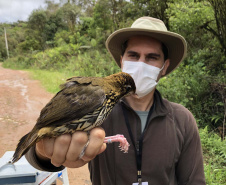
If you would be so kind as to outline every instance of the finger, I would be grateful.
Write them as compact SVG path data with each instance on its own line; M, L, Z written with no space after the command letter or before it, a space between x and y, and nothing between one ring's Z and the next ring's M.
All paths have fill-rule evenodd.
M101 148L97 154L100 154L106 150L107 146L106 142L105 144L104 142L102 146L101 147Z
M90 131L89 141L89 145L88 145L84 155L82 158L84 161L89 161L96 157L96 156L99 152L103 146L103 142L105 137L105 132L102 128L98 127L100 128L95 128Z
M78 168L86 164L87 163L89 162L86 162L81 159L79 160L78 160L71 162L73 161L66 160L63 164L63 166L70 168Z
M42 141L43 148L43 152L46 157L51 158L53 154L55 139L56 138L44 138Z
M35 148L36 154L37 155L39 159L44 160L48 160L52 157L51 156L47 156L46 153L45 148L44 150L45 146L44 147L45 143L43 139L41 140L37 143ZM51 147L48 147L49 150ZM53 141L54 143L54 140ZM52 144L53 146L53 143Z
M69 134L65 134L63 135L62 135L56 138L55 141L54 145L53 152L51 159L51 163L55 166L58 167L62 165L66 159L66 155L70 145L71 141L71 135Z
M79 160L77 160L73 162L71 161L66 160L64 164L63 162L63 166L65 166L69 168L78 168L85 165L85 164L89 162L90 161L85 161L81 159ZM106 142L105 144L104 142L99 152L97 153L99 154L103 152L106 148L107 144L106 146Z
M66 161L74 162L78 160L80 154L86 144L88 140L88 137L87 132L78 131L76 132L72 135L72 138L69 149L68 150L66 157Z

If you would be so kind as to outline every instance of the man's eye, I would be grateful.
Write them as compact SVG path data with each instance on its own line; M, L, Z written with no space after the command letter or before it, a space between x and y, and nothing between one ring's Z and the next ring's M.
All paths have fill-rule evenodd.
M131 55L128 56L132 58L137 58L139 56L135 55L131 54Z
M151 57L148 57L147 60L150 61L157 60L157 57L153 57L155 56Z

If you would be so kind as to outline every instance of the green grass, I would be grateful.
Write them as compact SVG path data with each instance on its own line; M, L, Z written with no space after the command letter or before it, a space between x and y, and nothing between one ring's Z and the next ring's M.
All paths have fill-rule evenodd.
M220 136L213 132L209 132L207 127L203 129L200 129L199 131L202 145L204 157L204 167L206 180L206 184L209 185L224 185L226 181L226 140L222 141L221 140Z
M49 92L52 93L56 93L60 90L59 85L65 82L67 78L68 78L74 75L72 75L67 73L62 72L50 71L34 69L27 69L25 70L29 72L32 79L39 80L44 88Z

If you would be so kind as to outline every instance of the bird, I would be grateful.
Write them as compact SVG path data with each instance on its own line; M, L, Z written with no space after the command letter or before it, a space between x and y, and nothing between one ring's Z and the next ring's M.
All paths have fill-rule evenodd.
M45 137L53 138L68 133L72 134L76 131L89 131L93 128L101 125L110 113L115 105L122 97L135 94L136 88L133 78L128 73L120 72L104 77L70 77L64 84L60 85L60 90L46 105L41 111L39 116L32 130L21 138L18 143L12 159L11 163L17 162L21 157L27 153L29 149L39 141ZM109 143L114 142L115 139L107 138L104 142ZM120 140L121 136L119 136Z

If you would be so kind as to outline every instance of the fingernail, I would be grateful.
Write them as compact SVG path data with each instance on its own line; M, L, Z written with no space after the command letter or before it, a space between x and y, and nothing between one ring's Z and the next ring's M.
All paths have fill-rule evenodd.
M60 167L61 165L62 164L55 163L51 161L52 164L56 167Z

